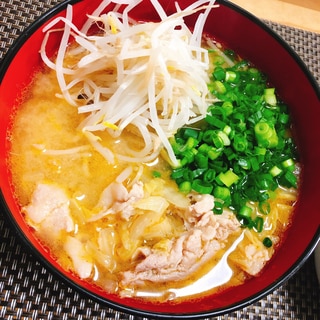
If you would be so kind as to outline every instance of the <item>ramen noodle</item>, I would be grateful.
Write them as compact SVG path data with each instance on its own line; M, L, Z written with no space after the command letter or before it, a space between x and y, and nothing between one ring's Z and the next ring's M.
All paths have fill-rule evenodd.
M184 16L198 12L198 7L205 11L213 8L213 2L205 7L197 2L190 8L168 17L162 16L162 23L135 24L125 15L115 10L107 14L91 16L81 31L70 23L72 8L68 6L67 17L53 22L45 29L47 38L58 22L62 19L69 34L75 38L75 43L66 49L63 39L55 60L48 59L45 52L45 40L40 52L48 67L35 76L24 102L17 108L10 137L12 144L9 161L17 200L28 223L42 243L46 246L64 269L69 270L82 279L94 283L106 291L126 296L163 300L185 298L189 296L240 284L250 277L259 275L276 250L292 218L293 206L297 198L297 188L278 187L268 201L271 210L264 217L262 230L244 227L233 210L225 207L220 214L214 214L215 199L213 195L194 191L182 192L170 175L179 162L169 141L180 128L196 126L206 117L208 106L218 99L208 89L213 60L219 57L228 65L236 63L224 54L223 47L201 34L201 21L197 24L201 38L187 28L183 20ZM100 25L100 32L88 36L89 26L94 22ZM260 216L257 203L251 202L250 207ZM272 242L271 246L262 244L265 238Z

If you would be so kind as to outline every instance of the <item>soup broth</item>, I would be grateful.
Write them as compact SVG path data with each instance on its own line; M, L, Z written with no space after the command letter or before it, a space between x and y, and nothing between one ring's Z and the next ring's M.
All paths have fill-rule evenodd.
M88 137L80 125L86 121L86 115L81 113L59 94L60 87L54 70L45 69L34 77L26 101L17 108L10 137L12 144L9 161L16 198L28 222L41 242L50 248L51 253L64 268L76 274L81 278L100 286L103 290L125 296L162 300L184 299L209 291L217 291L240 284L250 277L259 275L274 253L291 221L294 204L297 198L296 188L277 187L268 201L269 210L264 216L255 201L249 203L256 216L263 217L263 229L245 227L235 212L228 206L219 214L214 214L213 209L215 203L212 195L191 191L182 193L172 176L173 168L166 152L161 152L149 161L142 162L115 158L113 162L109 161ZM128 125L120 135L109 134L114 129L109 122L108 130L95 132L95 141L101 142L100 149L105 148L113 154L125 154L124 150L130 150L127 157L138 154L146 143L135 126ZM73 89L77 94L78 107L91 106L90 98L77 84ZM75 54L76 47L71 47L71 54L66 55L65 65L74 65L80 60ZM92 73L92 77L98 77L97 85L104 87L103 77L101 71ZM209 58L215 62L225 49L221 48ZM212 67L207 71L209 80L213 71ZM201 129L201 121L193 125ZM272 245L263 244L267 238ZM205 279L206 287L200 279ZM156 136L156 129L151 133Z

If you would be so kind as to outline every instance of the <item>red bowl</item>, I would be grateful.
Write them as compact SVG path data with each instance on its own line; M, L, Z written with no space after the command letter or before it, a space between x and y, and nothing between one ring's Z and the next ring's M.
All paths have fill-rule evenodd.
M284 101L289 105L296 130L296 137L302 162L302 179L300 192L292 223L281 246L261 275L239 286L215 295L204 296L198 299L177 304L172 303L154 304L108 294L78 278L60 267L47 249L41 245L24 220L14 197L10 174L6 161L9 143L7 138L12 110L34 73L42 63L38 52L43 38L42 27L57 16L64 16L67 4L72 4L74 8L74 23L80 27L86 19L85 14L93 12L100 1L90 0L68 0L54 7L29 27L16 41L7 53L1 64L0 71L0 145L1 159L0 165L1 201L6 215L24 242L47 268L59 276L65 282L79 291L96 300L118 310L136 315L163 318L172 318L191 319L221 315L249 305L271 292L291 277L306 261L316 246L320 235L320 207L318 201L320 197L320 184L318 180L320 173L320 150L318 142L320 135L320 89L317 83L297 54L276 34L262 22L247 12L227 1L218 1L219 7L211 12L204 30L253 63L267 75ZM133 11L133 18L144 20L158 19L148 0L141 5ZM165 10L169 13L174 11L174 2L163 0ZM49 42L49 52L54 53L57 47L58 38ZM182 8L191 3L193 0L178 0ZM190 17L187 22L192 26L195 17Z

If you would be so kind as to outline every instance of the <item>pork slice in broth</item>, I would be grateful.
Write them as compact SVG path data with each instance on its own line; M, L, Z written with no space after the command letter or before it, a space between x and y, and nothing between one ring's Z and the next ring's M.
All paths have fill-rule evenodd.
M164 240L164 245L160 247L152 248L148 250L140 250L140 259L142 254L142 259L133 270L123 272L122 285L132 285L141 283L148 281L159 283L169 281L178 281L184 279L199 269L205 263L216 255L218 251L226 246L229 236L240 232L240 225L237 219L232 214L227 211L220 215L214 215L212 211L213 205L209 205L210 197L212 202L214 197L208 196L201 196L195 203L191 204L184 214L186 218L186 231L176 238Z

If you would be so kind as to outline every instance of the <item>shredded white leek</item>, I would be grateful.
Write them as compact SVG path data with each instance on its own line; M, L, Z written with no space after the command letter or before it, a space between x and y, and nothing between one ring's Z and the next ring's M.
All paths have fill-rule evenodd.
M215 0L208 1L202 0L196 1L182 11L177 5L177 12L168 16L158 0L150 1L160 18L160 22L132 23L129 17L130 10L139 4L142 0L126 1L102 1L80 30L72 23L72 6L68 6L66 16L53 20L44 30L46 34L40 51L43 61L56 72L62 96L70 104L78 107L78 112L88 114L86 118L79 126L94 147L111 163L116 158L128 161L153 161L158 155L161 148L165 148L173 165L178 163L168 139L181 127L199 120L205 116L210 99L207 85L209 64L208 51L201 47L203 28L209 12L214 6ZM107 130L113 137L119 137L129 124L134 127L145 145L141 150L123 150L123 154L115 154L103 145L98 136L98 131ZM46 53L46 45L51 33L56 31L63 33L55 62L50 60ZM71 36L79 46L70 49L73 55L80 57L75 65L68 66L65 59L68 54L67 48ZM185 17L199 12L193 34L184 21ZM98 24L102 32L91 36L89 30L93 24ZM79 94L85 94L91 104L85 105L78 98ZM61 21L65 24L63 29L52 29ZM122 12L118 10L123 3L128 4ZM102 14L104 10L112 5L114 9Z

